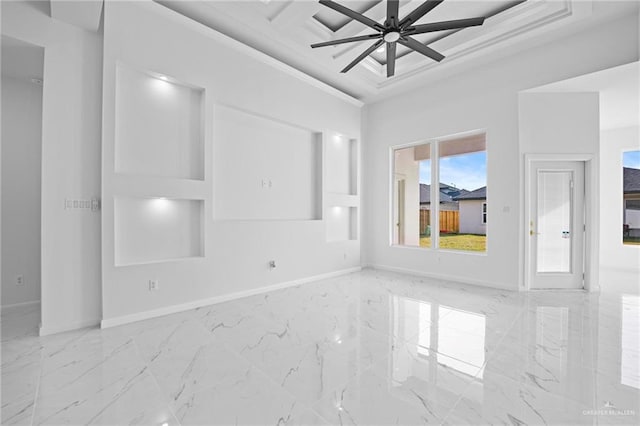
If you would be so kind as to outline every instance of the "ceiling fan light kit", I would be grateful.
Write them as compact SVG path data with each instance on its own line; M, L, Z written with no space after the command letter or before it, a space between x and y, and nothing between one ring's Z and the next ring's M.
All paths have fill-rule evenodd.
M402 19L399 18L399 0L387 0L387 13L385 21L381 24L332 0L320 0L319 3L365 25L373 30L377 31L376 33L312 44L311 48L315 48L369 40L375 40L375 42L344 68L341 72L346 73L370 54L386 44L387 59L386 63L387 77L391 77L395 74L396 48L398 43L439 62L444 59L443 55L410 36L438 31L460 29L483 25L485 17L472 18L412 25L445 0L427 0Z

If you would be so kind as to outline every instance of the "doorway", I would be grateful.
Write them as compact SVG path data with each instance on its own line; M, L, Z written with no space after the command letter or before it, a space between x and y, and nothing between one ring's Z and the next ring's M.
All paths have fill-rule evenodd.
M44 48L2 35L1 41L2 61L1 73L2 85L2 127L1 202L2 268L2 308L36 305L40 300L41 288L41 185L42 127L42 113Z
M528 162L526 204L528 241L526 258L528 263L526 280L530 289L585 289L585 161L561 161L535 160Z

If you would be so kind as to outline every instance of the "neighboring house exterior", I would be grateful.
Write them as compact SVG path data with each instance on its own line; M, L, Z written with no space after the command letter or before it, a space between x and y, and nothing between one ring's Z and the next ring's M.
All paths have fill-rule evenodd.
M452 186L440 183L440 193L439 197L440 205L440 211L458 211L458 202L452 198L469 193L470 192L463 189L459 189ZM430 185L420 183L420 210L430 210L431 198L431 190Z
M628 236L636 237L640 236L640 169L624 167L623 170L623 223L625 229L625 233L628 232Z
M459 233L486 235L487 213L486 186L452 198L459 203Z

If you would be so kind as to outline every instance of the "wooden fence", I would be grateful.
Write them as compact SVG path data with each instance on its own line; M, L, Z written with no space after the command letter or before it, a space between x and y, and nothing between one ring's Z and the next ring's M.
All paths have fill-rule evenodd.
M448 233L459 233L459 211L440 211L439 215L440 223L440 231ZM427 232L427 226L431 226L430 215L430 210L420 210L420 233L424 236Z

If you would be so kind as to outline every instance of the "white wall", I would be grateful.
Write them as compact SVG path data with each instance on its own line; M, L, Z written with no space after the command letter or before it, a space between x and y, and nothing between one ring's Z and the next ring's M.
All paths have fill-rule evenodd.
M102 47L100 35L88 32L48 17L27 2L2 2L2 34L40 46L45 47L42 123L41 273L42 277L42 334L98 323L100 316L100 215L86 210L64 210L65 198L90 198L100 195L100 155L101 65Z
M360 241L349 239L327 242L334 237L334 230L326 228L326 220L311 220L311 198L298 196L295 191L309 191L313 180L310 174L301 183L306 189L300 188L288 194L294 201L303 201L304 209L293 214L295 220L263 220L276 218L289 219L275 187L270 197L267 189L256 207L265 206L264 216L242 216L237 204L231 208L216 204L229 201L231 196L254 198L256 192L246 190L248 184L261 186L262 171L241 164L250 155L256 161L255 153L229 148L237 136L218 127L229 109L245 111L267 122L261 148L256 141L236 141L252 149L272 148L274 152L263 155L262 160L269 163L277 151L282 172L297 174L304 172L291 168L296 159L271 137L278 123L284 123L289 143L300 135L294 129L301 129L304 156L312 155L310 134L321 132L325 134L324 143L338 133L348 138L360 139L360 109L358 105L312 85L277 67L266 64L261 58L215 32L152 2L105 2L103 109L103 309L105 326L198 304L235 294L257 291L264 287L360 266ZM204 179L157 178L116 173L114 167L118 110L115 95L117 91L116 67L118 63L138 70L159 73L187 84L204 89L203 113L204 145ZM114 197L145 197L149 195L204 200L203 230L204 256L183 260L114 267ZM235 163L248 174L246 178L236 183L232 169ZM352 207L349 212L358 210L356 195L344 195ZM150 293L148 288L149 279L159 280L159 291ZM324 177L333 172L332 165L324 163ZM157 161L153 151L149 151L147 161ZM267 264L275 259L277 267L271 270ZM322 193L325 207L329 207L326 193ZM250 132L241 138L261 137ZM336 233L345 234L345 230L337 228Z
M550 44L538 47L487 65L477 67L474 72L450 77L419 89L366 107L364 111L363 140L364 180L368 185L363 202L367 213L363 243L366 264L454 279L481 285L517 289L520 276L520 243L518 237L521 231L520 204L521 186L519 179L522 162L518 141L518 92L524 89L638 60L638 16L628 16ZM389 189L389 146L425 140L485 128L487 133L488 181L491 200L488 206L489 235L487 253L482 255L421 250L405 250L389 246L387 232L389 221L388 193Z
M42 86L23 80L2 76L2 174L1 178L2 186L2 302L3 306L40 300L40 206L42 134ZM23 285L16 285L16 279L19 274L23 277Z
M638 293L640 278L640 246L622 245L622 207L623 203L622 178L622 152L633 150L640 150L640 127L627 127L625 128L606 130L601 133L600 153L601 170L600 181L600 284L602 291L621 291Z
M486 224L482 222L482 206L485 201L483 200L468 200L459 202L459 233L483 234L486 235Z
M557 154L587 153L596 155L599 149L599 96L597 92L590 93L524 93L520 95L519 111L520 117L520 148L522 154L552 153Z

